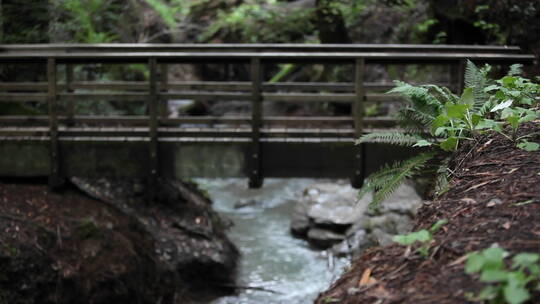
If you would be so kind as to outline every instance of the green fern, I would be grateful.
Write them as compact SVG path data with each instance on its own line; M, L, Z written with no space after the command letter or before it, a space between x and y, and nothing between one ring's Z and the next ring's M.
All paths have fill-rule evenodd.
M397 131L392 132L379 132L367 134L360 137L355 143L358 144L369 142L376 143L384 143L397 145L402 146L412 146L420 140L423 139L419 134L407 134Z
M515 76L522 75L523 73L523 65L521 64L515 64L511 65L509 70L507 74L509 76Z
M436 195L440 195L448 191L449 187L449 180L450 176L448 172L448 166L450 161L450 157L446 157L445 159L441 161L437 170L437 174L435 187L435 191Z
M490 86L490 81L487 75L490 69L489 66L483 68L479 68L471 61L467 59L467 63L464 78L464 82L466 87L473 89L474 103L472 109L475 112L479 112L485 110L484 105L488 102L489 98L489 94L484 90L489 84Z
M397 87L389 91L389 93L397 93L405 97L408 103L408 105L398 111L397 118L400 126L407 131L422 132L427 128L429 128L437 116L442 110L446 101L452 101L458 98L448 90L434 85L418 86L413 86L409 84L401 82L396 82Z
M371 191L374 191L374 196L369 208L373 210L377 209L380 203L391 195L406 179L411 177L425 167L428 161L432 159L437 154L434 152L426 152L406 160L395 163L389 166L387 165L376 173L371 175L365 182L363 187L359 190L359 198Z

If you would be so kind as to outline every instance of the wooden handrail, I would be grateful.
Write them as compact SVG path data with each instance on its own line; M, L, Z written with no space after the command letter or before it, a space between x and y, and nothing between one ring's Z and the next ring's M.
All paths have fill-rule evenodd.
M502 53L510 54L522 52L518 46L505 46L453 45L398 44L140 44L122 43L108 44L0 44L0 52L19 52L23 51L42 52L86 52L90 51L95 52L148 52L163 51L186 52L267 52L271 51L280 52L364 52L370 51L385 52L397 51L402 52L479 52Z
M55 58L56 63L147 63L150 58L155 58L158 63L249 63L252 59L257 58L263 63L352 63L358 58L364 58L366 64L442 64L457 63L462 60L470 59L477 62L497 64L506 63L516 63L531 64L535 59L535 55L521 54L477 53L440 53L418 52L412 53L390 52L343 52L339 53L333 52L320 52L308 53L304 52L288 53L231 53L223 52L201 53L175 52L154 52L144 53L140 52L118 53L44 53L23 52L19 53L0 53L0 62L5 63L12 62L44 62L49 58Z

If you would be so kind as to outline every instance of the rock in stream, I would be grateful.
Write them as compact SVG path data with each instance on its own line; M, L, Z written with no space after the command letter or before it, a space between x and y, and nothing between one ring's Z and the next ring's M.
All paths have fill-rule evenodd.
M390 244L393 235L409 232L412 217L421 203L421 199L411 184L407 183L399 187L392 196L382 203L378 214L372 214L368 212L368 205L372 198L371 194L365 196L361 199L357 198L358 191L350 187L344 182L326 182L315 184L304 190L303 195L296 205L291 224L291 233L297 237L304 238L314 247L322 249L330 249L335 255L345 255L356 254L367 248L377 244Z

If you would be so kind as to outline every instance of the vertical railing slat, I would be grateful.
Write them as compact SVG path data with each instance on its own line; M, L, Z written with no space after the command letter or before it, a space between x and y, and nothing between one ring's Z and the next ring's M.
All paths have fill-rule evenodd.
M355 62L354 84L355 88L356 99L354 103L352 111L354 120L355 138L359 138L362 134L363 130L364 102L365 97L364 80L364 76L365 62L364 58L357 58ZM365 150L364 144L361 144L355 148L354 162L351 180L352 187L359 188L362 186L364 178L364 163L365 155L363 155Z
M66 67L66 89L68 93L73 93L74 91L73 87L74 75L74 68L72 64L67 64ZM73 97L69 97L67 100L67 124L70 125L74 125L75 107L75 102Z
M57 85L56 58L50 56L47 60L47 71L48 93L48 103L49 125L50 147L50 165L49 186L52 188L58 187L62 183L60 175L59 150L58 135L58 130Z
M262 84L262 71L260 58L255 57L251 59L251 69L252 91L252 120L251 118L252 133L251 140L252 138L249 165L249 188L259 188L262 186L263 178L261 170L261 158L260 135L260 129L262 122L262 94L261 90Z
M166 93L169 90L167 89L168 83L168 65L166 64L161 64L160 67L160 74L161 88L160 92ZM165 97L161 97L160 99L159 97L160 111L160 117L164 119L168 117L168 99Z
M156 191L158 179L158 168L159 164L158 153L158 132L157 134L158 122L157 77L157 62L156 58L149 58L149 94L148 103L149 125L149 157L150 155L149 189L148 193L150 200L154 200L156 196Z

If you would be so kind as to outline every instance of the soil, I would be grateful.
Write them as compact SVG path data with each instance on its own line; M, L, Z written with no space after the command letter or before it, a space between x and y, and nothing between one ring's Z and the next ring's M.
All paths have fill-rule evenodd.
M496 244L513 254L523 252L540 252L540 151L528 152L517 148L509 140L498 134L489 134L463 145L455 155L450 165L452 172L450 190L432 202L424 204L416 217L414 230L428 229L440 219L446 219L450 222L436 233L427 258L403 246L395 244L385 247L372 248L355 260L349 270L325 292L318 297L317 303L469 303L470 295L477 295L484 285L478 281L478 277L466 274L464 268L467 253L484 249ZM540 121L525 124L520 130L521 135L540 131ZM529 303L540 303L540 293L536 292ZM538 135L532 141L540 142Z

